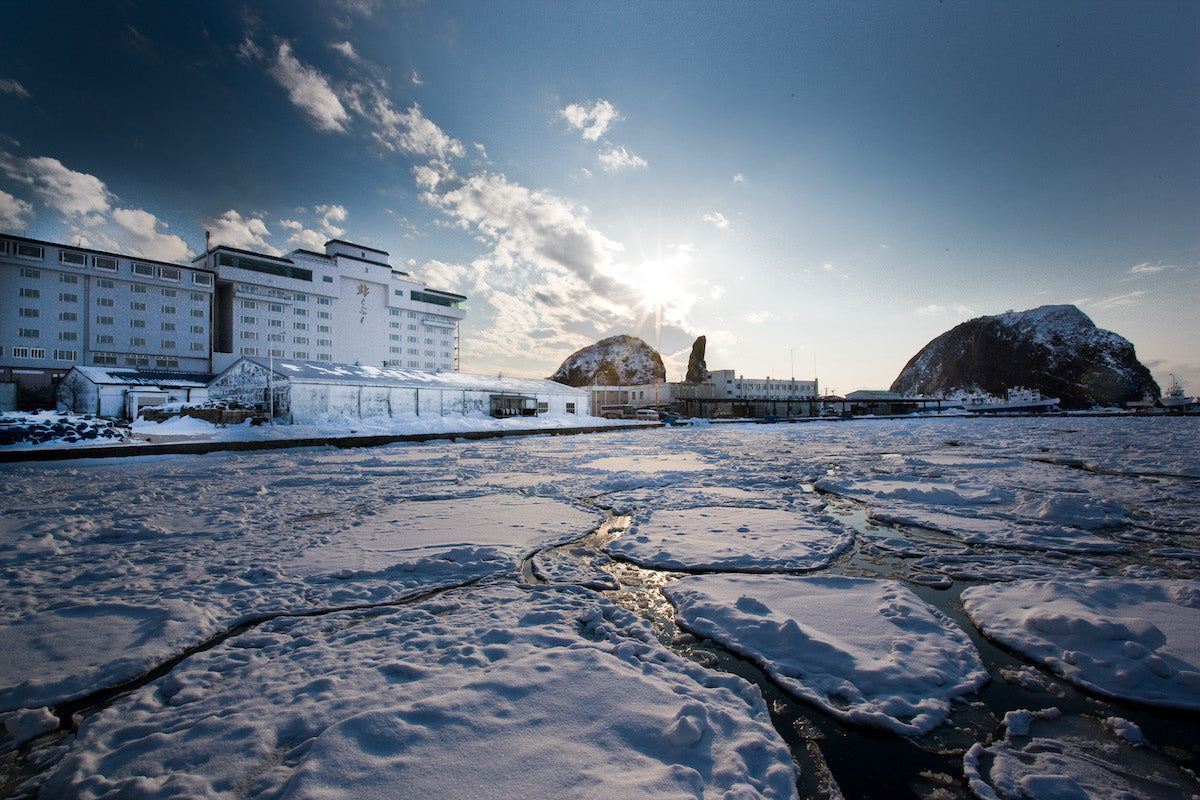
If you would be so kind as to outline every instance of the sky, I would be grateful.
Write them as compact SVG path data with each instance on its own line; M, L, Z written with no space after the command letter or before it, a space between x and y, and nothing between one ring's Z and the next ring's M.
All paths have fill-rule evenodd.
M1164 389L1174 373L1192 394L1200 393L1200 4L1189 2L593 2L589 3L350 0L172 3L132 0L7 2L0 38L0 231L185 263L211 242L279 255L339 238L387 250L394 264L431 286L468 296L461 348L462 371L544 378L577 349L614 334L636 334L662 351L670 380L681 380L694 338L707 336L707 366L753 377L819 379L823 391L886 388L924 344L965 319L1052 304L1075 304L1099 326L1128 338Z

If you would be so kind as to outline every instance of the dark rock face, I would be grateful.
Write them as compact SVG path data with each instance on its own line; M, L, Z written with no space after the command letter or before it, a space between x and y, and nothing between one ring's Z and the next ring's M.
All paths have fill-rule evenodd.
M910 360L891 387L892 391L907 394L948 395L958 391L981 391L1002 396L1009 387L1037 388L1044 396L1058 397L1063 409L1083 409L1099 406L1118 406L1147 394L1157 399L1161 392L1147 368L1138 361L1132 344L1119 335L1096 327L1093 322L1074 305L1059 305L972 319L935 338Z
M706 347L706 337L701 335L694 342L689 359L687 371L684 382L690 384L702 384L711 376L706 367L705 355Z
M592 385L638 385L665 381L665 368L659 354L640 338L625 335L608 338L580 350L568 357L549 379L564 384L577 387Z

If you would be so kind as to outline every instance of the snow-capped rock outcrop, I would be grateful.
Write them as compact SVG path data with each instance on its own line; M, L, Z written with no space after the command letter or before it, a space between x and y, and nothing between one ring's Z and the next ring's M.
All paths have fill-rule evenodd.
M567 358L549 379L564 384L578 387L592 385L636 385L665 381L665 369L660 355L642 339L627 335L620 335L605 339L578 351Z
M947 395L959 391L979 391L1001 395L1010 387L1019 386L1041 390L1043 395L1059 398L1061 407L1071 409L1119 405L1147 394L1157 398L1161 392L1147 368L1138 361L1133 345L1118 334L1097 328L1090 318L1073 305L1051 305L1025 311L976 318L963 323L934 339L911 359L891 386L892 391L907 394Z

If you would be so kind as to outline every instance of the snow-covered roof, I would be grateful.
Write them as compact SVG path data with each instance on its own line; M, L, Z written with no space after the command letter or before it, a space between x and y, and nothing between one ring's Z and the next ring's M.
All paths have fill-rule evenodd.
M265 369L272 369L275 375L299 383L324 383L411 387L442 389L486 391L530 394L543 393L588 395L586 390L543 379L515 378L498 375L483 375L455 372L432 372L408 369L276 359L272 361L263 358L243 357L240 361L251 362Z
M185 388L206 388L213 376L205 373L187 373L163 371L140 370L135 368L110 368L95 366L75 366L72 370L79 373L93 383L99 385L117 385Z

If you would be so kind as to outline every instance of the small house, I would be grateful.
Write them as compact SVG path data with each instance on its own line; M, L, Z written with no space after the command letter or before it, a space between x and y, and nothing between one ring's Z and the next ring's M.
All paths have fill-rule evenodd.
M177 402L200 402L208 398L208 381L213 377L209 374L170 372L125 368L89 366L75 366L63 377L56 391L56 410L74 412L119 419L135 420L141 408Z

